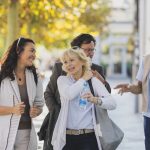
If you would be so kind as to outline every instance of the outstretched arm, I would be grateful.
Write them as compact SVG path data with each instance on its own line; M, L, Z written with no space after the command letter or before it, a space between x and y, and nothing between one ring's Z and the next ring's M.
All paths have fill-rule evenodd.
M114 89L119 89L119 92L118 93L122 95L123 93L130 92L134 94L138 94L142 93L142 83L143 82L139 81L138 82L134 84L130 84L126 83L127 84L121 84L117 85Z

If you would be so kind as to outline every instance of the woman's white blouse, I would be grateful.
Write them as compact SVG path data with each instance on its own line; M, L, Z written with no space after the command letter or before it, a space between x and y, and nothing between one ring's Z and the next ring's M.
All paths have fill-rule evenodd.
M80 79L74 83L72 83L72 81L69 76L60 76L57 81L58 88L60 95L61 105L61 109L55 126L52 138L52 142L53 148L55 150L62 150L66 142L66 134L67 122L69 106L69 102L79 95L83 87L83 85L85 82L85 80L84 79ZM92 80L92 84L95 96L99 96L102 99L103 103L99 107L104 108L102 109L112 110L116 108L116 103L112 96L110 94L105 87L102 82L97 79L97 78L94 77L90 80ZM96 123L94 109L94 105L92 105L92 117L94 129L96 137L98 144L99 150L101 150L101 147L99 139L99 135Z

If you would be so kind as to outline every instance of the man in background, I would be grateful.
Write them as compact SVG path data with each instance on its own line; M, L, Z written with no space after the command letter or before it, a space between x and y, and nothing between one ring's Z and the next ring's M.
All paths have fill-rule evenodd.
M66 74L62 69L62 63L60 62L56 62L54 66L50 80L47 86L46 90L44 94L46 104L49 111L49 117L47 130L45 139L44 140L44 150L53 150L53 148L51 144L51 140L53 132L59 113L61 105L59 92L58 91L57 84L57 80L60 75L66 75ZM73 39L71 43L71 47L75 47L76 46L82 48L88 58L89 56L92 60L92 58L94 54L96 42L93 36L89 34L80 34L80 35ZM93 74L93 76L97 77L105 86L110 93L111 91L111 89L108 83L106 82L102 66L97 65L92 63L91 67Z

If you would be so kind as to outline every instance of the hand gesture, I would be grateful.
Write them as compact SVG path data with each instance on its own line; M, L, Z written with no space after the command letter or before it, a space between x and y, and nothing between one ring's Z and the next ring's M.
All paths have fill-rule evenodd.
M13 114L20 115L24 113L25 107L24 102L21 102L19 103L13 107Z
M30 108L30 117L33 118L37 117L41 112L41 109L35 106L34 106Z
M120 84L115 87L113 88L115 89L119 89L118 94L122 94L121 95L126 92L130 92L130 88L129 84Z

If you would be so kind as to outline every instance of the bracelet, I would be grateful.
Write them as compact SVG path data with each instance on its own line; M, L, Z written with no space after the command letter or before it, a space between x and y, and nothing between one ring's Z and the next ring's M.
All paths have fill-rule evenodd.
M103 102L102 101L98 96L97 103L97 105L101 106Z

